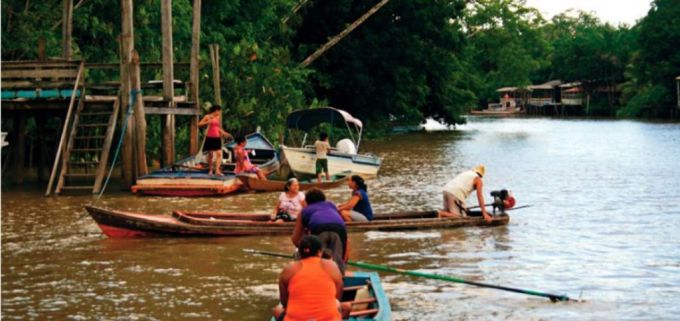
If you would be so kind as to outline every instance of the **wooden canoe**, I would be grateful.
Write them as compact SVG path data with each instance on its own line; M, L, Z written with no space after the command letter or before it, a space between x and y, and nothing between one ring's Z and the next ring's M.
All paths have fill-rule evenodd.
M277 180L260 180L253 174L238 174L237 176L242 182L246 189L261 192L269 192L284 191L284 187L287 181ZM333 175L330 181L322 181L320 184L315 178L306 180L299 180L300 190L304 191L312 188L327 189L344 185L349 178L349 174L340 174L338 175Z
M351 272L343 277L343 291L342 302L350 304L352 308L349 319L344 320L380 321L387 321L392 319L391 314L391 307L388 299L382 286L379 275L375 272ZM272 316L271 321L276 321Z
M269 221L269 214L213 213L197 213L177 211L173 211L172 215L144 214L121 211L92 206L85 206L86 210L99 226L103 233L110 237L180 236L238 236L287 235L292 234L295 222L282 222L278 223ZM370 222L351 222L346 224L348 232L379 231L391 231L425 229L452 228L475 226L496 226L509 224L509 217L505 214L494 216L492 221L487 223L480 217L448 218L437 218L437 211L415 211L411 212L398 212L374 215L374 220Z

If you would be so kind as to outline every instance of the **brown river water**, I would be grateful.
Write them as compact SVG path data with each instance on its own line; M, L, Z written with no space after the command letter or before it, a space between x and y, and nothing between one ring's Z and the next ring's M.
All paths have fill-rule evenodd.
M440 187L460 170L482 163L486 165L485 192L506 187L512 190L520 205L533 205L513 212L508 227L396 232L372 232L351 234L352 260L459 277L475 281L567 295L585 300L581 303L552 303L544 298L381 272L383 282L396 320L680 320L680 210L677 203L680 192L680 124L603 120L495 119L473 118L454 132L398 134L378 141L367 141L362 149L384 157L380 178L369 182L369 192L376 211L428 209L441 206ZM242 253L243 248L292 253L294 248L286 237L110 239L102 235L94 222L86 215L82 205L95 201L93 196L65 196L44 198L38 187L14 187L2 181L2 320L269 320L271 308L277 303L277 276L287 260ZM109 189L97 205L140 212L169 213L172 209L255 212L270 211L277 194L246 194L223 198L174 198L140 197ZM350 194L345 187L328 191L333 201L344 201Z

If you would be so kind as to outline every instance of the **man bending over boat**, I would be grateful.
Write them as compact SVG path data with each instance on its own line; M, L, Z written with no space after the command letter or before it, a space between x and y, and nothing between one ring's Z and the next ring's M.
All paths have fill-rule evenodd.
M347 235L345 223L336 208L335 204L326 200L324 193L319 188L312 188L306 192L305 198L307 205L301 212L297 220L293 234L291 238L294 244L299 247L302 237L308 232L319 237L324 247L324 252L329 255L338 266L341 272L344 274L345 266L345 257L347 245Z
M343 277L337 265L331 260L321 258L323 245L320 239L312 234L304 237L299 241L298 252L300 260L290 264L284 268L279 277L279 292L281 305L274 308L274 315L277 321L310 320L342 320L341 309L347 317L350 306L340 304L343 292Z
M234 155L236 160L236 164L234 172L237 174L242 173L252 173L257 175L260 180L267 180L266 175L262 170L253 164L251 162L249 158L248 153L245 149L247 142L246 136L241 135L236 138L236 145L234 148Z
M489 222L493 219L488 213L484 205L483 186L482 180L486 168L482 165L477 165L474 169L465 171L459 174L452 180L447 183L443 188L443 199L444 209L438 212L439 217L463 217L467 215L467 209L465 201L472 191L476 190L477 197L481 211L485 221Z

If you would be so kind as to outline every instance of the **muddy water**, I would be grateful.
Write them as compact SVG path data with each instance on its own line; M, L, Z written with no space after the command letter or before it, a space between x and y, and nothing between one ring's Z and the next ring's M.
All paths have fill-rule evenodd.
M478 281L582 297L586 303L551 303L546 299L437 281L383 274L383 280L396 320L675 320L680 312L680 211L676 203L680 190L680 125L617 121L473 118L456 132L396 135L380 141L367 142L363 148L385 158L380 178L369 182L369 189L376 211L435 208L440 204L439 188L458 171L483 162L487 167L485 190L505 187L513 190L520 204L534 205L512 213L507 227L394 233L372 232L350 235L355 260L460 277ZM105 238L81 207L95 199L89 196L42 197L39 189L11 187L2 182L2 320L268 320L270 308L277 302L276 279L286 260L248 255L239 250L246 248L291 253L293 248L287 237L188 238L118 240ZM268 212L277 194L249 194L217 199L135 197L126 193L109 192L98 205L141 212L168 213L174 209ZM330 198L340 202L349 196L347 188L330 190Z

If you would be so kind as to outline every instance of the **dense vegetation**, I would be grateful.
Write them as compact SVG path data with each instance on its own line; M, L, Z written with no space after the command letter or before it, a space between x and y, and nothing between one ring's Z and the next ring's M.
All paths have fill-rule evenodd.
M271 136L281 133L284 116L293 109L325 104L341 107L362 118L374 129L397 123L404 125L415 124L430 116L448 123L460 123L462 112L498 97L495 88L503 86L522 86L554 79L583 82L585 89L607 86L621 87L624 95L616 105L611 99L600 103L601 113L628 117L645 116L650 107L669 111L675 103L675 77L680 74L680 0L654 0L649 14L634 25L612 26L585 12L567 12L547 20L535 9L526 7L524 0L393 0L309 67L299 66L302 60L378 2L374 0L322 0L302 1L302 9L293 14L297 0L202 1L202 99L212 101L212 90L208 44L217 44L221 46L222 96L227 112L227 128L249 130L259 125ZM36 59L38 38L45 38L48 56L60 56L61 18L62 1L2 0L2 60ZM120 27L120 0L79 0L74 11L74 55L90 62L117 62ZM135 0L135 44L144 62L160 61L160 0ZM173 4L175 61L188 61L191 42L191 0L174 0ZM160 79L160 70L146 70L145 79Z

